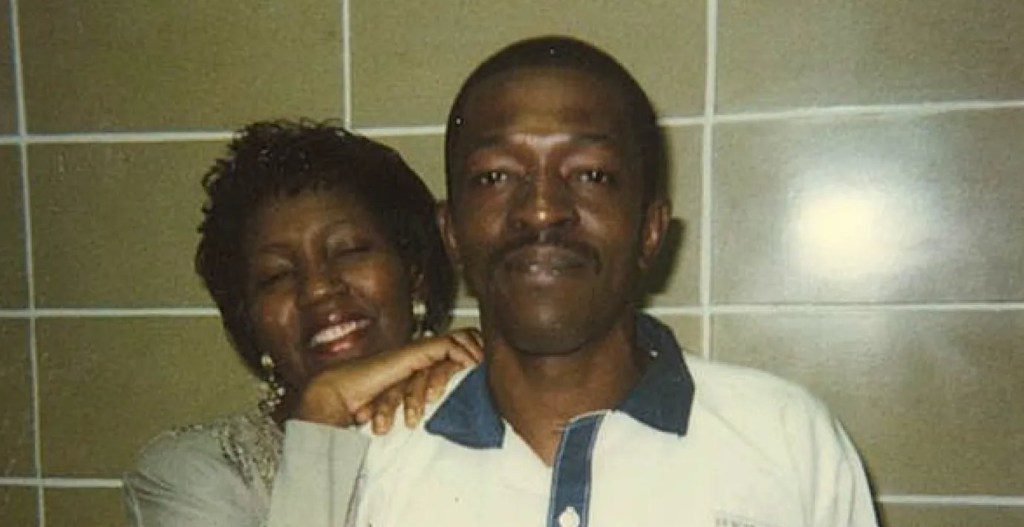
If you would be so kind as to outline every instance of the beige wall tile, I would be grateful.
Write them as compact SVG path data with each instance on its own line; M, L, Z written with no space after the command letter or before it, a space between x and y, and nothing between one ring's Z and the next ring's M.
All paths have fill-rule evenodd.
M444 162L444 135L437 135L407 136L389 136L379 137L375 139L397 150L406 162L424 181L437 200L446 198Z
M990 527L1017 527L1024 524L1024 507L975 507L944 505L907 505L885 504L881 507L882 513L882 527L961 527L965 526Z
M701 317L694 315L654 315L658 320L667 325L672 329L681 348L686 352L693 355L700 356L702 341Z
M23 207L20 165L18 147L0 147L0 308L13 308L28 306L27 289L27 280L25 272L25 245L23 215Z
M58 527L70 526L79 527L108 527L126 524L126 516L121 498L121 490L105 488L46 488L44 494L44 502L47 526Z
M926 116L887 116L805 120L721 126L716 133L713 235L713 294L716 302L846 302L991 301L1024 299L1024 207L1024 157L1016 154L1024 150L1024 110L955 112Z
M880 494L971 494L1020 495L1024 493L1024 417L1024 354L1019 352L1024 341L1024 312L894 312L734 315L715 316L713 327L714 357L719 360L744 364L774 372L804 385L828 402L861 450Z
M28 322L23 320L0 319L0 355L3 359L0 369L0 476L27 476L34 475L31 392L31 373L29 360L28 333Z
M1024 36L1024 4L1016 0L989 0L982 9L975 0L944 0L925 2L894 2L886 0L868 0L858 2L784 0L773 2L730 1L720 3L718 30L718 110L731 112L828 105L991 99L1020 99L1024 93Z
M35 526L37 522L37 504L36 489L28 487L10 487L0 486L0 525L15 527L28 527Z
M9 0L0 0L0 134L9 134L17 132L17 124L15 80L14 64L12 59L13 53L11 48L10 17L10 5Z
M30 147L34 257L37 304L48 307L93 306L163 306L211 304L193 268L193 258L204 195L200 183L203 173L224 148L221 143L159 143L135 144L46 145Z
M200 422L241 409L250 409L254 406L255 382L228 346L217 318L141 318L44 319L37 322L40 371L42 452L44 473L50 476L118 477L122 471L132 466L139 449L155 434L170 427Z
M107 130L232 129L248 121L278 116L340 117L342 100L340 2L323 0L303 0L285 3L223 0L193 3L122 0L83 3L64 0L57 2L22 2L20 18L28 121L32 132L73 132Z
M649 0L634 2L619 0L546 2L539 0L485 3L468 1L427 0L416 2L354 2L351 7L352 49L353 120L359 126L414 124L443 124L455 93L470 71L488 56L518 39L547 34L571 34L605 48L633 72L663 115L694 115L702 112L704 96L705 21L704 0Z

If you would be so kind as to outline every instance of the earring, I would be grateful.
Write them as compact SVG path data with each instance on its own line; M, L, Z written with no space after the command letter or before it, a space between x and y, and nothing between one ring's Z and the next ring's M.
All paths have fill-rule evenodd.
M428 328L426 319L427 311L426 305L424 301L420 299L415 299L412 304L412 308L414 327L414 339L433 337L434 333Z
M281 403L285 394L285 388L277 381L275 371L275 365L272 358L269 354L265 353L260 356L260 364L263 370L264 378L260 383L260 388L261 396L258 404L261 414L267 417L272 416L273 412Z

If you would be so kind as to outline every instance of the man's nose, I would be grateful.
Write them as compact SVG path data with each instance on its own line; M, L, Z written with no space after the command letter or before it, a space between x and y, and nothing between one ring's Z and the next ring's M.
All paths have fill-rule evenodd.
M576 209L571 190L568 183L559 174L543 173L538 175L526 177L524 183L517 193L512 219L516 227L540 230L572 224L576 221Z

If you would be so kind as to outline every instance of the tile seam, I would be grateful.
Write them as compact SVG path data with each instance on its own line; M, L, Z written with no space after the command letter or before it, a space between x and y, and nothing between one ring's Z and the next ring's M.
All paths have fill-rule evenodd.
M351 48L350 0L341 0L342 32L343 30L342 55L343 111L343 123L345 128L351 130L352 128L352 78L351 61L352 57Z
M35 301L35 286L33 250L30 183L28 161L28 132L24 77L21 47L19 10L18 0L10 0L9 8L11 37L11 53L14 70L14 76L17 122L17 143L19 150L25 256L25 272L27 304L30 315L28 319L28 346L30 377L33 447L33 461L35 477L42 478L42 467L39 368L36 319L34 315ZM41 527L45 526L45 503L42 485L36 485L37 525Z
M861 303L837 304L716 304L706 306L711 315L731 314L843 313L872 312L1001 312L1024 311L1024 302L978 302L974 303L895 303L883 304ZM48 308L26 309L0 309L0 319L149 317L157 318L196 317L219 317L218 309L212 307L180 308L143 307L139 308ZM647 307L642 310L653 315L672 315L676 314L701 315L705 308L698 303ZM453 309L452 316L478 316L478 308L461 307Z
M702 127L701 182L701 202L699 292L699 300L701 311L701 354L708 359L713 357L711 317L712 251L712 227L711 223L713 202L713 134L714 130L717 82L717 30L718 4L717 0L706 0L706 42L704 111Z
M958 101L885 105L837 106L786 110L713 115L711 119L714 124L730 124L796 120L819 117L844 116L910 114L930 114L961 111L975 111L1024 108L1024 100L1005 100L1001 101ZM37 144L116 143L178 142L201 141L226 141L234 137L234 131L222 130L206 131L153 131L60 133L50 134L26 134L23 139L17 135L0 135L0 145ZM353 127L353 131L372 137L401 136L425 136L444 135L444 125L429 125L405 125L370 127ZM671 127L703 126L707 118L702 116L663 117L658 121L662 126Z
M40 426L39 351L37 341L35 309L36 305L36 289L35 264L33 260L32 217L32 192L29 179L29 147L27 139L29 135L28 114L25 98L25 72L22 60L22 37L17 0L10 0L10 29L11 57L14 64L14 94L17 118L17 137L16 141L22 181L22 217L25 239L25 277L29 311L29 374L31 379L33 467L37 478L42 478L43 472L42 437ZM42 485L36 485L36 522L39 527L46 526L46 511Z

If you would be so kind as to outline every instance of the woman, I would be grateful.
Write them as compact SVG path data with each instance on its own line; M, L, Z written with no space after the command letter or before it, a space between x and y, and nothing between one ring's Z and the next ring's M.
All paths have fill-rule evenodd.
M374 432L385 432L399 403L406 402L406 423L414 426L422 412L424 399L434 398L453 372L480 359L478 336L469 330L409 343L412 337L432 334L446 327L455 281L434 221L434 201L427 188L392 149L329 125L280 121L250 125L230 144L228 157L218 160L202 181L207 194L195 266L216 304L234 347L265 387L258 411L165 434L146 448L135 471L125 475L125 500L133 524L165 527L175 525L257 526L265 523L271 488L281 460L284 420L305 415L343 425L373 420Z

